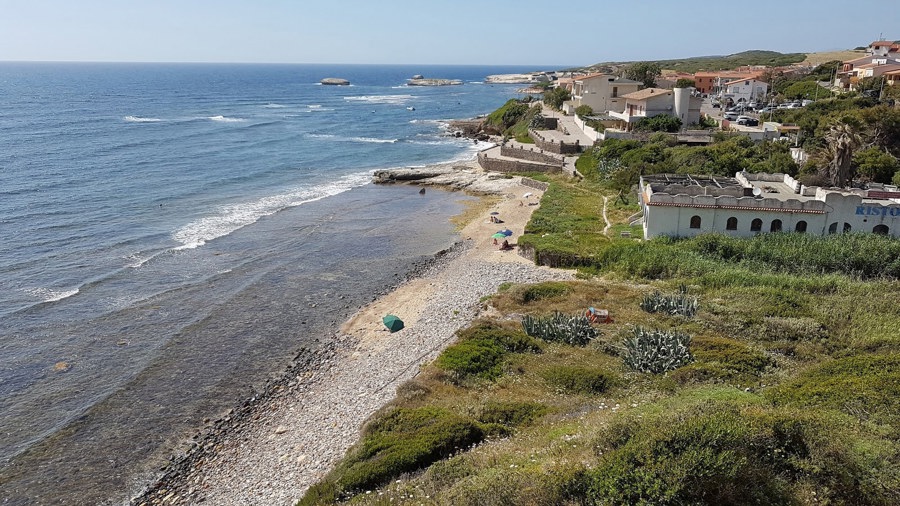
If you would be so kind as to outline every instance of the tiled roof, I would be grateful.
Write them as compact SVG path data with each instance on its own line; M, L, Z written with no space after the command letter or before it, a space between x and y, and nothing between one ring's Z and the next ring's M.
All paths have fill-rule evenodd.
M623 95L621 96L624 98L634 100L645 100L653 97L667 95L665 94L671 95L672 91L660 88L646 88L648 89L641 90Z

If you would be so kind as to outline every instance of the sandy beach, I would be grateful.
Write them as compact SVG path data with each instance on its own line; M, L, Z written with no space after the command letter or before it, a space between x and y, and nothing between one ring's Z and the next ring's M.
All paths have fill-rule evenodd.
M517 254L515 249L501 251L490 236L504 227L513 231L510 242L514 245L539 201L542 192L521 184L521 178L483 172L474 161L464 164L399 170L408 176L410 169L430 173L432 179L414 181L418 186L439 185L502 197L461 229L459 242L447 251L438 253L435 259L421 274L366 306L345 322L322 350L299 355L282 380L274 383L259 397L248 400L241 408L214 423L204 434L198 434L190 452L174 458L163 477L133 503L148 504L289 505L299 500L306 489L327 473L357 439L363 422L394 397L396 387L417 374L420 366L434 359L454 338L455 332L475 319L484 308L479 299L496 291L503 282L527 283L572 278L572 272L539 267ZM405 323L405 329L391 334L382 323L382 317L388 313L398 315ZM492 215L504 221L499 224L491 220Z

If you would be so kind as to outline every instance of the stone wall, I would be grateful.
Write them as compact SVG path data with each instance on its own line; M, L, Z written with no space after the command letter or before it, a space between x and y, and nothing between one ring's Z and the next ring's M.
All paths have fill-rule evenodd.
M532 147L529 149L520 148L507 145L501 145L501 156L521 159L527 161L550 164L558 164L564 161L554 154L545 153L542 149Z
M524 161L525 160L511 160L488 157L483 152L478 154L478 161L480 165L484 170L508 173L509 172L561 172L563 167L561 162L554 165Z
M528 187L536 189L540 191L546 191L549 187L549 183L545 182L538 181L527 177L522 177L521 184Z
M573 144L559 141L559 142L547 138L541 135L539 131L533 129L529 129L529 134L539 148L553 153L562 154L578 154L581 150L581 146L577 141Z

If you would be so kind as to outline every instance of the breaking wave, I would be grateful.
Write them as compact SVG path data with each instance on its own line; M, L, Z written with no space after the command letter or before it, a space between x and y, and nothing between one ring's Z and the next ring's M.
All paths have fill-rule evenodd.
M146 123L160 122L163 120L159 118L144 117L128 115L123 118L125 122Z
M354 96L344 97L345 100L353 102L358 102L380 104L403 104L414 98L413 95L403 94L405 95L380 95Z

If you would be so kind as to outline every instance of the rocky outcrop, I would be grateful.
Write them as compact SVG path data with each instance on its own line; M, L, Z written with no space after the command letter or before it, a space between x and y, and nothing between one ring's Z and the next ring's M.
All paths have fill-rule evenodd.
M380 170L373 172L373 182L377 184L406 183L414 183L420 185L434 185L446 187L455 190L465 190L470 192L490 194L503 194L511 187L519 184L521 178L506 175L494 172L487 172L474 167L470 165L452 165L434 166L422 168L403 168Z
M460 85L464 83L461 80L447 79L423 78L421 79L410 79L407 84L410 86L437 86Z
M345 79L339 78L324 78L319 82L323 85L336 85L343 86L350 85L350 81Z

